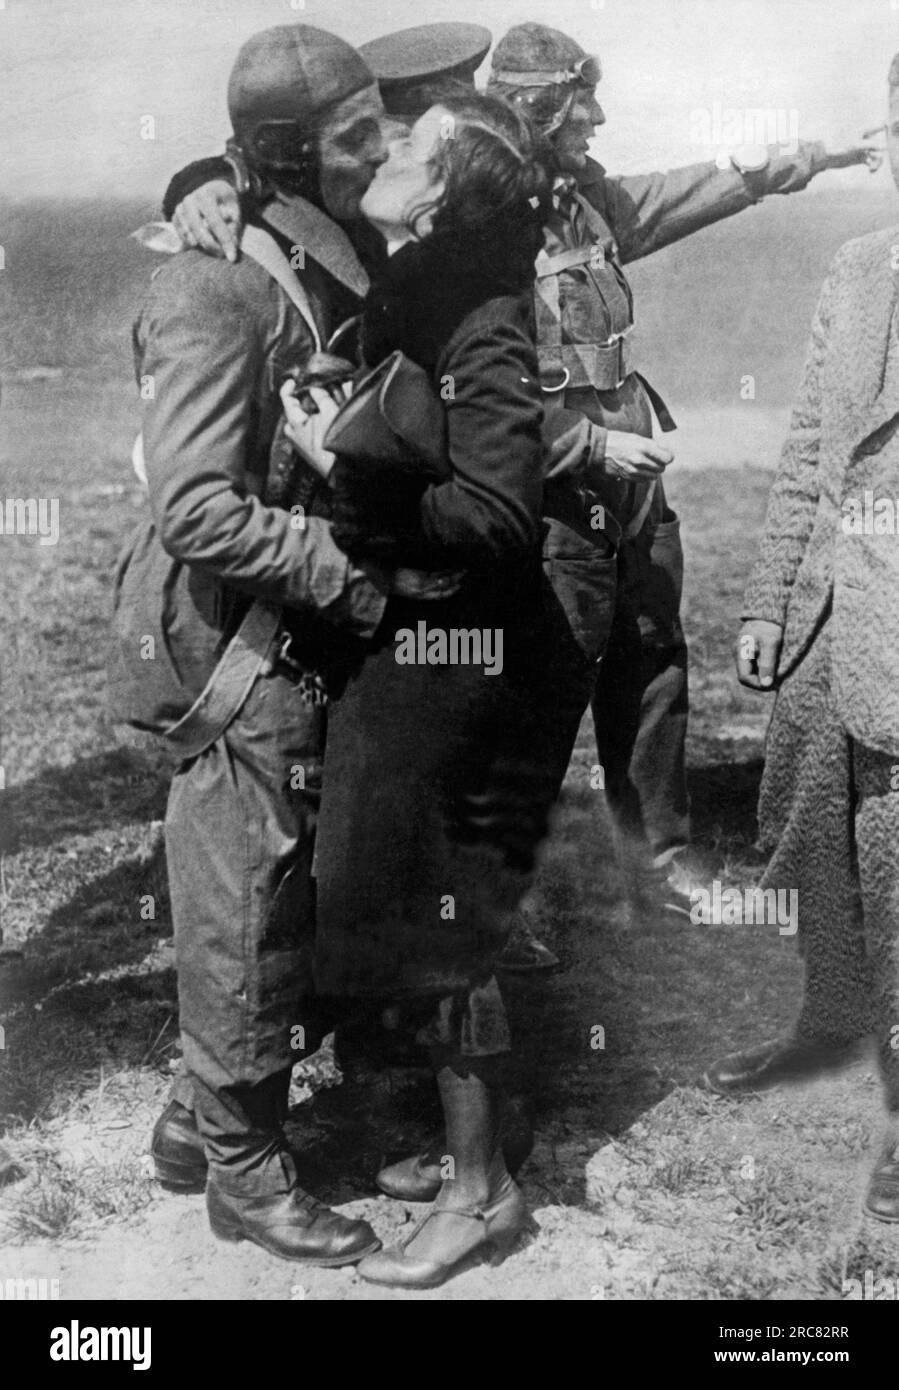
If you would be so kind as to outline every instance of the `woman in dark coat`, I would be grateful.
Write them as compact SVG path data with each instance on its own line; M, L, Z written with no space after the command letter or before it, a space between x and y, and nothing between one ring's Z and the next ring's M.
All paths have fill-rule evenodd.
M398 348L426 371L445 411L450 480L431 484L423 471L391 472L338 456L332 474L335 538L352 557L390 567L460 573L462 582L443 602L391 597L378 636L331 707L318 844L317 984L322 994L374 998L407 1007L433 1057L446 1123L445 1179L431 1213L402 1245L361 1262L359 1273L374 1282L420 1287L438 1285L464 1264L509 1248L525 1224L525 1206L497 1145L497 1106L510 1033L493 970L512 912L527 886L552 799L552 783L531 755L544 719L540 685L552 651L551 612L541 574L539 547L542 492L541 401L529 293L549 200L547 177L527 124L501 101L468 93L431 109L392 150L363 200L362 211L386 238L389 260L366 300L361 344L367 365L374 366Z

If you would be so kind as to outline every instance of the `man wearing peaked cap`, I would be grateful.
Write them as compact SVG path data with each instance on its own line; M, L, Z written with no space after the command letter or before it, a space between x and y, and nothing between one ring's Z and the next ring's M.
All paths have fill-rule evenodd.
M413 121L437 100L442 85L453 81L473 86L475 73L485 58L492 42L491 31L479 25L463 23L436 23L411 28L376 39L360 46L359 51L378 81L385 110L400 119Z
M389 34L360 44L358 52L378 80L383 92L384 84L450 77L473 84L475 73L489 51L492 40L491 32L481 25L457 22L423 24Z

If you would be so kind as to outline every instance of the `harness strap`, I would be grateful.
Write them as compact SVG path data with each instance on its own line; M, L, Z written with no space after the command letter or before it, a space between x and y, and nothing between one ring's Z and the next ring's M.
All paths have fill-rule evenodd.
M534 288L534 297L538 350L545 348L561 347L562 337L561 309L558 276L554 273L544 275L536 280Z
M541 250L536 259L535 265L538 279L559 274L568 269L590 263L595 258L595 249L593 245L588 245L569 249L551 256L545 250Z
M588 229L600 243L608 241L610 229L592 204L578 190L573 190L571 196L573 201L577 203L583 214ZM612 245L613 255L618 250L613 240Z
M646 494L640 506L630 521L622 530L623 539L630 540L636 537L642 528L653 502L657 485L655 479L648 484Z
M540 252L536 261L537 276L534 291L539 369L561 379L562 385L577 388L591 386L600 390L616 390L634 369L630 347L625 338L632 325L622 333L613 335L606 343L564 343L563 338L563 318L558 277L567 270L593 263L598 243L588 243L550 256L545 250ZM579 199L587 213L596 215L584 199ZM560 389L557 384L547 389Z
M677 425L663 398L640 372L634 372L648 397L663 431L668 432L676 429Z
M544 373L563 377L568 373L564 385L571 388L592 387L602 391L617 389L634 370L631 347L627 338L622 335L605 344L588 343L584 344L541 343L538 349L538 361L542 378ZM543 389L554 389L548 383Z
M270 234L256 226L248 225L244 229L241 241L241 250L264 269L275 280L298 310L313 338L316 351L322 351L322 337L314 316L310 298L280 247Z
M252 604L200 694L183 716L164 731L164 736L178 748L183 759L190 759L201 753L220 737L239 713L263 668L281 623L281 609L257 599Z

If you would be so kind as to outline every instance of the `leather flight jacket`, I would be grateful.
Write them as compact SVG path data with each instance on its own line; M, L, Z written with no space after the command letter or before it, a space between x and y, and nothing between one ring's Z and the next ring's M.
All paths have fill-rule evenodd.
M638 372L632 346L633 298L611 227L578 189L574 178L557 180L554 213L547 226L544 248L537 257L534 298L541 383L548 417L558 409L576 410L597 424L652 435L652 409L664 431L676 427L664 400ZM640 526L652 500L653 484L608 478L591 482L564 478L546 485L546 514L550 526L546 554L552 558L588 543L607 551Z

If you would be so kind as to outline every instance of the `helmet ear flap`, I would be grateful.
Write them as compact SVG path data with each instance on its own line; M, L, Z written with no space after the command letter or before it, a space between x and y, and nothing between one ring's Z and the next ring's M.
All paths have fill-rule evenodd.
M304 134L295 121L273 120L258 124L249 142L253 162L272 170L284 170L294 172L312 172L315 168L315 154L314 143L307 130Z

